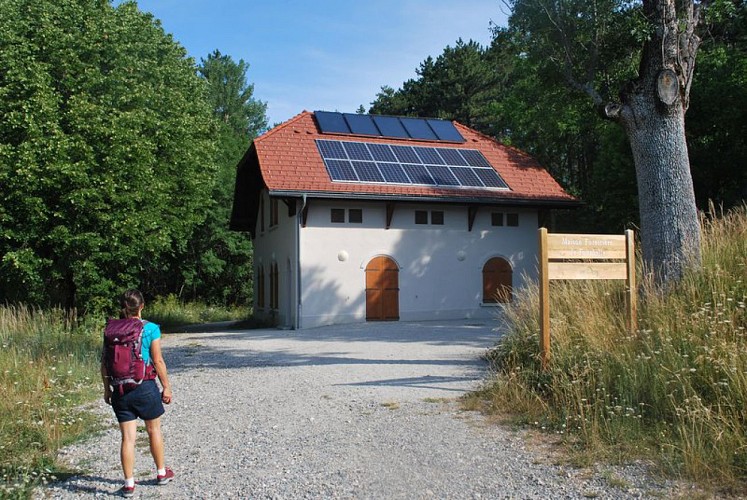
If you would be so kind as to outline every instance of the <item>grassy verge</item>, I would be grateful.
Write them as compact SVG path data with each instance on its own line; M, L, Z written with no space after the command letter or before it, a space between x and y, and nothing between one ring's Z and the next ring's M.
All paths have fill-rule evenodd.
M99 369L103 320L83 319L59 309L43 310L20 306L0 306L0 498L28 498L34 485L66 472L55 461L56 450L99 429L96 416L80 409L82 404L101 396ZM220 308L197 303L181 304L173 296L148 304L148 318L163 325L171 325L230 320L247 320L249 311L245 308Z
M164 327L177 326L191 324L227 321L238 321L250 319L251 314L251 308L247 306L236 306L230 307L209 305L201 302L181 302L174 294L164 297L158 298L154 301L147 304L143 314L145 318Z
M89 401L98 394L99 386L98 365L100 353L100 325L83 324L74 315L58 310L41 311L23 307L0 306L0 498L21 498L29 496L32 486L59 472L54 460L55 450L96 429L95 418L77 409L82 402Z
M509 410L521 422L563 435L579 452L576 457L628 460L635 457L653 457L665 471L724 488L743 488L747 477L747 219L747 206L703 222L703 268L687 275L677 287L666 294L657 294L644 282L644 296L639 315L640 332L632 336L625 333L623 286L614 282L552 282L551 287L552 360L548 371L541 371L538 356L538 290L529 290L505 311L508 333L490 355L497 376L481 391L471 395L466 404L500 414Z

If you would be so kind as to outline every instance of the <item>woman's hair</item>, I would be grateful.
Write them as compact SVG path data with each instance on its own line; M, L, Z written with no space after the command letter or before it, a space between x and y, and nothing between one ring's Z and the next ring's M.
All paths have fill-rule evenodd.
M129 289L120 296L121 316L123 318L127 318L136 316L144 304L143 294L138 289Z

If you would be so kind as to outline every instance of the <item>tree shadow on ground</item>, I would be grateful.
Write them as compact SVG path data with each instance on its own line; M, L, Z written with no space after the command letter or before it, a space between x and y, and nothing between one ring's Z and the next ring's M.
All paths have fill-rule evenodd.
M460 388L449 388L439 384L461 383L473 381L475 377L462 376L464 377L442 376L433 376L428 375L421 377L414 377L376 380L371 381L342 384L333 384L336 386L350 386L373 387L388 387L392 386L399 387L407 387L425 389L433 389L458 392L462 393L465 391Z
M372 358L351 357L342 352L327 352L304 354L285 349L269 350L237 349L216 348L209 345L196 345L165 348L164 352L168 362L170 373L180 373L192 370L209 369L268 368L337 365L388 365L457 366L473 368L482 371L487 362L479 358L421 359Z
M271 328L231 331L230 324L204 325L197 325L173 331L168 335L201 334L211 334L201 339L205 341L220 341L224 340L239 341L286 339L304 342L370 342L425 343L429 345L484 347L490 347L498 341L501 335L501 329L498 322L487 320L458 320L460 321L406 322L371 322L328 326L299 330L292 330Z

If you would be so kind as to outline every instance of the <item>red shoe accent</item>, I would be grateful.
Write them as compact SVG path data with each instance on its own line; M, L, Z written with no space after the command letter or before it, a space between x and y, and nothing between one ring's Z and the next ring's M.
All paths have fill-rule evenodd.
M164 485L168 483L173 479L175 475L174 473L170 468L166 467L165 470L165 474L163 475L157 475L157 484L160 485Z

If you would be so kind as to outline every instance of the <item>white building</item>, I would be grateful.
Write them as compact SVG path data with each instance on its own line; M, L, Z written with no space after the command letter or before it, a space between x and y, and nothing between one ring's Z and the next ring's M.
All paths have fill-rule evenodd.
M496 306L511 299L513 289L536 277L537 227L548 209L578 205L535 160L520 151L503 145L460 124L448 121L318 112L304 112L255 140L239 165L231 224L232 229L251 232L254 245L255 316L281 326L296 328L377 320L415 320L489 317Z

